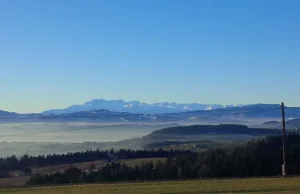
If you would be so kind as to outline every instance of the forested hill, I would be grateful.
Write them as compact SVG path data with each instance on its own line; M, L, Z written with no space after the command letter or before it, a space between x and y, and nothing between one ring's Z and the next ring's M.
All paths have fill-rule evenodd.
M265 136L274 135L278 135L280 134L280 130L275 129L257 128L250 128L246 126L242 125L224 124L220 125L201 125L183 126L179 126L161 129L155 131L148 135L151 137L151 136L172 135L182 135L180 136L188 135L199 135L203 134L228 135L233 134L233 135L237 134L254 135Z
M204 178L242 177L250 177L277 176L281 174L282 154L282 140L281 136L276 136L248 142L245 146L238 146L231 148L226 148L208 150L204 152L196 152L172 154L163 162L162 161L143 163L134 167L119 163L109 163L96 171L89 173L82 172L80 169L72 168L63 173L59 173L48 175L41 175L33 176L28 183L33 185L52 184L59 184L105 182L160 180L176 180L181 179ZM296 133L287 135L286 140L286 149L287 175L300 175L300 135Z

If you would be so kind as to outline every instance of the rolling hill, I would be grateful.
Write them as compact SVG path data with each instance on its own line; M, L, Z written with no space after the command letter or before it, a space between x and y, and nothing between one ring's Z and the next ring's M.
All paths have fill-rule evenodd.
M201 125L181 126L177 126L154 131L148 136L175 135L183 136L202 135L243 135L262 136L275 135L279 135L281 131L280 130L261 128L250 128L246 126L242 125L231 125L224 124L220 125Z
M300 128L300 120L299 118L297 119L291 119L286 121L286 128L289 129L296 129ZM261 126L261 127L268 128L282 128L282 122L276 121L267 121L269 122L264 122Z
M207 110L188 111L176 113L143 114L113 111L103 109L99 109L69 113L57 114L22 114L0 111L0 117L1 121L12 121L13 119L18 120L22 119L22 121L44 121L42 122L50 121L82 121L105 122L119 122L123 123L130 122L186 122L198 124L247 124L251 125L251 122L261 123L268 121L279 121L281 118L281 113L279 105L271 104L259 104L255 105L252 105L240 107L230 107ZM285 110L287 120L291 120L293 118L300 118L300 107L286 107Z

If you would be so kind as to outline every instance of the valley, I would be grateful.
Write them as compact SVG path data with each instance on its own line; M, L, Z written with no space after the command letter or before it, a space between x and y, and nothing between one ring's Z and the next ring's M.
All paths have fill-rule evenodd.
M297 87L300 69L300 24L300 1L258 1L248 0L221 1L182 0L168 1L80 0L50 1L28 0L0 0L0 87L0 194L154 194L225 194L249 193L254 194L300 194L300 103L297 97L300 93Z
M124 149L137 150L163 150L167 152L174 150L199 153L205 153L209 150L222 149L230 150L239 148L244 149L248 141L262 140L266 137L277 136L281 135L280 109L273 105L252 105L248 107L230 107L174 113L142 114L119 112L103 109L50 115L44 114L21 114L2 111L0 115L0 157L5 158L13 155L17 157L34 156L46 155L50 157L73 153L78 154L84 153L90 150L92 154L96 150L120 150ZM26 169L10 171L0 182L3 187L10 186L19 186L26 183L32 175L38 173L43 175L57 173L63 173L74 167L86 172L92 165L96 167L110 165L104 160L95 158L76 162L50 165L43 165L36 167L28 165L30 173L24 173ZM158 158L152 157L153 153L146 157L118 159L118 163L127 165L132 167L147 164L151 162L157 163ZM287 134L298 132L298 119L287 119L286 126L288 127ZM288 117L295 117L300 113L300 108L292 108L286 107ZM164 162L166 157L158 157ZM16 180L20 185L13 184ZM21 176L14 176L20 172Z

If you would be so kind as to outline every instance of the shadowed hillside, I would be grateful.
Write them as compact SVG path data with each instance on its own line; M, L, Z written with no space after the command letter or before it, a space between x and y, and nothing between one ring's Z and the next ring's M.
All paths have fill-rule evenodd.
M172 127L154 131L149 136L171 135L181 135L179 136L194 135L208 134L215 135L237 135L241 134L248 135L260 136L275 135L280 134L279 130L272 129L258 128L250 128L246 126L242 125L237 125L224 124L220 125L200 125L184 126L180 126Z

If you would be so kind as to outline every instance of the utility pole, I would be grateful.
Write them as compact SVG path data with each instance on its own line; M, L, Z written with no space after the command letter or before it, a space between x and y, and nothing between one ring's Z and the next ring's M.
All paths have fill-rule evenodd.
M283 158L282 171L282 176L286 176L286 162L285 147L286 136L285 131L285 117L284 104L282 101L281 105L282 119L282 154Z

